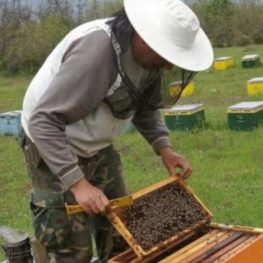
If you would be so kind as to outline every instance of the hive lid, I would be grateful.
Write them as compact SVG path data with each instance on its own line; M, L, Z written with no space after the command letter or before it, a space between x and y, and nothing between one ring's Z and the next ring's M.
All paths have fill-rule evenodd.
M259 55L257 54L249 54L242 57L243 62L244 61L255 60L259 58Z
M176 80L178 81L174 81L169 84L169 86L181 86L182 82L182 80Z
M232 59L232 57L230 56L221 56L223 57L219 57L214 60L216 61L222 61Z
M15 111L3 112L5 113L0 113L0 116L16 116L21 115L22 111L23 110L13 110Z
M229 107L228 106L227 112L230 113L240 112L247 113L254 113L263 110L263 101L252 101L248 102L243 102L233 105Z
M178 105L166 110L165 109L165 114L166 114L170 115L168 114L181 113L187 113L195 111L202 110L204 108L203 104L186 104L184 105Z
M254 78L253 78L247 81L250 83L263 82L263 77L256 77Z
M174 81L169 84L170 87L177 86L181 86L182 82L182 80L176 80L178 81ZM187 85L187 87L190 83L193 84L193 81L190 81Z
M117 207L113 207L107 215L112 224L124 238L139 258L155 253L172 244L179 243L186 235L193 234L199 229L208 223L213 215L208 210L196 196L193 192L182 180L175 176L171 176L165 180L141 190L131 195L134 201L132 205L123 208Z

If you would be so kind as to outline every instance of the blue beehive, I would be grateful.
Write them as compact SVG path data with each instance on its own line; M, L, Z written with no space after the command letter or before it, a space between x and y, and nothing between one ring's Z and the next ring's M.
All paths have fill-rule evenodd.
M122 134L124 134L132 132L136 130L136 129L132 122L130 122L132 121L128 122L125 126L122 131Z
M11 135L16 136L18 135L21 128L21 110L16 110L18 111L14 111L2 113L0 115L0 134L5 135Z

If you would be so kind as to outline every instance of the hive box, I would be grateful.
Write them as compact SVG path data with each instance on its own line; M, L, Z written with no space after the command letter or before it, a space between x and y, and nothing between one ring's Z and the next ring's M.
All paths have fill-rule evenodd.
M168 129L175 130L189 130L203 125L205 121L205 117L204 108L203 104L184 104L186 105L181 105L175 106L168 110L165 110L164 114L165 118L165 122L168 128Z
M230 129L235 130L252 130L257 127L258 127L259 123L263 121L263 101L256 101L254 102L242 102L228 107L227 112L228 125Z
M181 83L183 82L179 81L176 81L171 83L170 84L170 92L171 96L175 96L176 94L180 92L181 87ZM193 82L190 82L184 89L181 95L183 97L188 96L193 94L195 90L195 86Z
M169 247L164 247L159 251L151 255L139 258L133 250L129 249L109 260L108 263L144 263L148 262L171 263L201 263L205 262L214 263L262 263L263 252L262 248L263 244L263 229L257 228L218 224L209 224L203 227L203 230L196 234L190 235L179 243L176 243Z
M18 135L21 128L21 111L19 110L15 111L14 111L2 113L0 115L0 134L5 135L11 135L16 136Z
M132 122L128 122L125 126L122 131L122 134L124 134L132 132L136 130L136 129Z
M253 95L263 94L263 77L256 77L254 78L253 78L247 81L247 91L248 95L254 96Z
M242 57L242 67L245 68L253 68L258 66L262 66L261 65L260 59L258 54L248 54L250 55L246 55Z
M223 57L219 57L215 59L214 64L214 69L220 71L225 70L234 66L234 61L232 57L230 56L225 56Z

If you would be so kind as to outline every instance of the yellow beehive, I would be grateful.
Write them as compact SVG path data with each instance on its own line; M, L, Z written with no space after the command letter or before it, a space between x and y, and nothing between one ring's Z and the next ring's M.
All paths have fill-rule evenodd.
M194 93L195 87L193 82L190 82L183 91L182 93L182 97L188 96Z
M247 81L247 91L248 95L254 96L253 95L263 94L263 77L256 77L254 78L253 78Z
M180 88L181 82L182 81L175 81L170 84L170 94L171 96L175 96L176 94L180 92L181 86ZM193 82L191 81L184 89L181 95L183 97L188 96L193 94L195 90L195 86Z
M225 56L223 57L219 57L215 59L214 64L214 68L215 70L219 70L220 71L225 70L234 66L234 61L232 57L230 56Z

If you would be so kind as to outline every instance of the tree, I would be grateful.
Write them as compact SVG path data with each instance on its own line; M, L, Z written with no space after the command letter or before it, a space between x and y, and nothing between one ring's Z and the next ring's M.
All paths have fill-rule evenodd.
M200 18L202 25L206 32L209 36L212 41L214 46L222 47L231 46L234 42L234 26L233 19L235 7L231 0L200 0L194 5L194 9L198 11L197 12Z
M2 66L4 66L3 58L5 55L9 46L11 46L14 41L16 40L17 34L21 26L31 19L31 10L26 6L22 6L21 1L22 0L12 0L12 2L6 0L0 2L0 54L0 58Z
M102 18L110 16L114 13L118 11L122 6L122 5L121 1L117 0L118 1L111 0L105 1L103 4L97 0L93 0L89 2L86 7L86 17L87 21L95 19Z
M76 19L77 24L81 24L84 20L85 19L84 12L86 4L86 1L84 0L78 0L76 6Z
M60 16L63 22L66 26L72 26L74 23L74 19L72 3L70 1L66 0L47 0L47 4L46 7L42 6L42 7L39 14L40 19L44 19L51 14L54 15Z
M5 67L9 71L13 72L24 71L35 72L40 66L55 46L64 36L70 29L65 25L63 19L57 15L51 14L41 21L31 21L26 24L20 28L16 35L15 41L8 47L4 56Z

